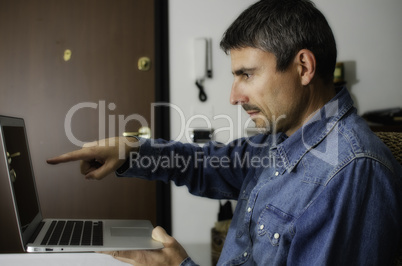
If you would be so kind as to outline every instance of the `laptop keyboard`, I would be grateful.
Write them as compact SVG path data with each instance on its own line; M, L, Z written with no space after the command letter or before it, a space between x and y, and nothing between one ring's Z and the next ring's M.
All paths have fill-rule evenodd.
M103 246L103 225L102 221L63 221L59 221L52 221L52 222L44 238L41 243L41 245L61 245L65 246L69 245L94 246Z

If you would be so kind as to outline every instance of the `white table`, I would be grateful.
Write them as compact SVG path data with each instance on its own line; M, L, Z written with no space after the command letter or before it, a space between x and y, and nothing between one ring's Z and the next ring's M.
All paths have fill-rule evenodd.
M36 254L30 253L26 253L22 254L0 254L0 266L45 266L49 265L62 266L88 266L92 265L101 266L125 266L129 265L129 264L116 260L112 256L104 254L92 253L51 253L45 254L41 253Z

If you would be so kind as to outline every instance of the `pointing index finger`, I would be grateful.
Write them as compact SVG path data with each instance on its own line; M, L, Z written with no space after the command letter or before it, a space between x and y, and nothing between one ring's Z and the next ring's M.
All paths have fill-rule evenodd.
M57 164L62 163L75 161L88 159L89 154L83 149L79 149L81 150L77 150L70 152L66 153L56 157L48 159L47 162L49 164Z

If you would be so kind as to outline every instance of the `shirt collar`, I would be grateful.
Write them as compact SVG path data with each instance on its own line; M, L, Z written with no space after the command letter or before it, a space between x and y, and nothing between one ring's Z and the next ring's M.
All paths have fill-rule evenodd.
M353 106L353 102L346 87L342 87L333 99L330 101L310 118L304 125L288 138L287 139L285 133L279 133L273 136L276 140L277 145L273 145L272 149L277 149L278 155L282 163L276 167L282 173L285 171L291 172L296 165L298 164L302 157L324 139L333 129L339 121Z

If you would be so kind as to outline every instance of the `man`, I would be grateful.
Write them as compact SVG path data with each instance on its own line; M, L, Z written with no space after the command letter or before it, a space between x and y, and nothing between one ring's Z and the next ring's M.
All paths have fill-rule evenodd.
M172 180L178 185L186 185L192 194L219 199L238 199L237 205L219 262L224 265L391 265L397 253L401 229L401 168L384 145L371 131L357 114L347 88L334 88L332 80L336 59L336 46L332 32L324 16L307 0L262 0L244 11L227 30L221 42L222 49L231 56L231 66L234 79L230 98L231 104L241 104L258 127L266 129L267 133L237 140L225 146L210 143L202 148L187 144L154 140L116 138L103 141L100 146L96 143L47 161L52 164L82 159L81 171L88 178L100 179L114 171L120 176L134 176L147 179ZM147 264L190 265L195 264L176 240L158 227L154 231L154 238L164 243L165 248L159 251L130 251L113 253L116 258L135 264ZM173 154L190 160L191 167L164 168L142 163L144 157L148 161ZM119 159L120 146L124 148L125 159ZM133 151L138 154L131 157Z

